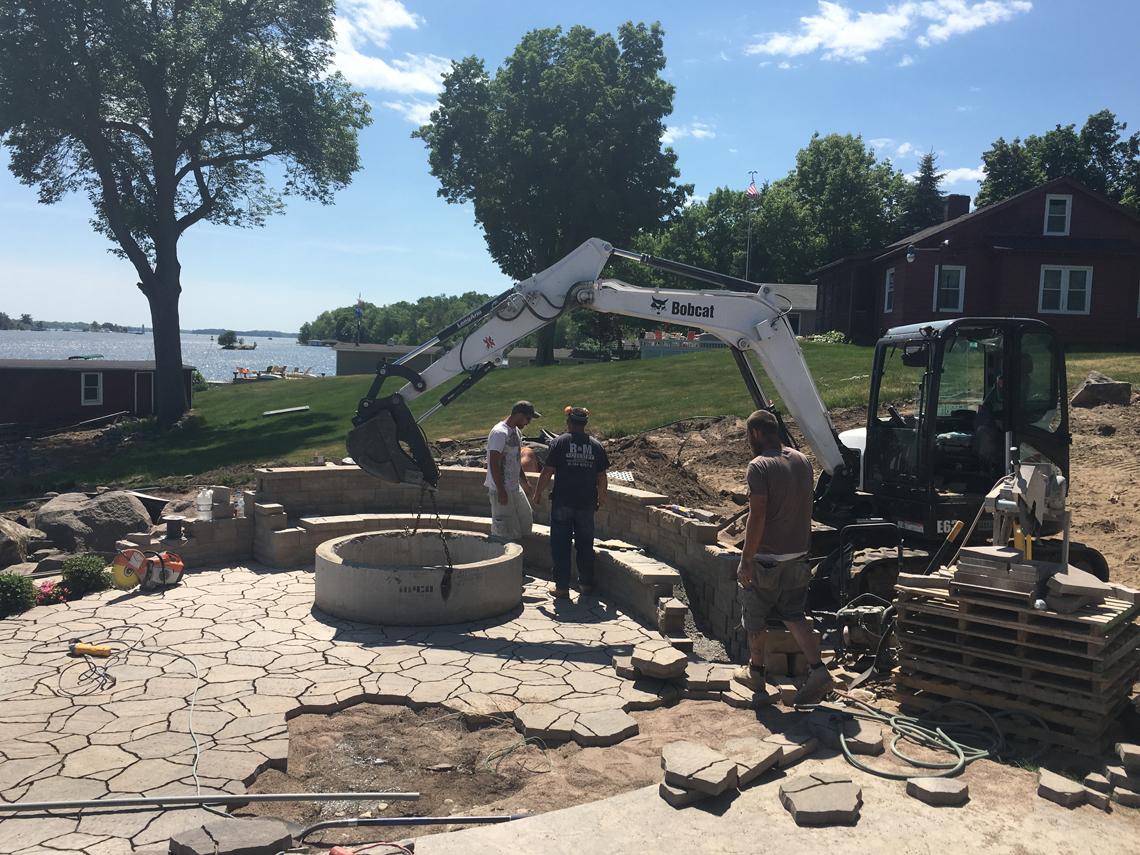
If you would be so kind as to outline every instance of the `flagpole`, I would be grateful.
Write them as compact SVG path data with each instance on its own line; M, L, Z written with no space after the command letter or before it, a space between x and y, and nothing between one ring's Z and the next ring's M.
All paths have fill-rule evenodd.
M748 228L746 248L746 268L744 277L745 281L750 281L751 234L752 220L752 213L751 202L748 200ZM750 185L750 189L754 187L754 178L756 171L749 171L751 181ZM747 193L746 200L751 198Z

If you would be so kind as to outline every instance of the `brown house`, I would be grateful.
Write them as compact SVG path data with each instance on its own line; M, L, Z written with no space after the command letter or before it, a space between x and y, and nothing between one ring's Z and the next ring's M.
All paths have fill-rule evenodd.
M872 343L883 330L898 326L966 316L1039 318L1055 328L1066 346L1135 347L1140 341L1140 216L1069 178L1060 178L988 207L968 212L969 197L948 196L946 221L878 250L840 260L810 273L817 285L820 330L841 330L857 342Z
M151 361L65 360L0 360L0 424L31 426L75 424L124 412L138 416L155 414L155 363ZM192 402L192 376L195 366L183 365L183 380L187 403Z

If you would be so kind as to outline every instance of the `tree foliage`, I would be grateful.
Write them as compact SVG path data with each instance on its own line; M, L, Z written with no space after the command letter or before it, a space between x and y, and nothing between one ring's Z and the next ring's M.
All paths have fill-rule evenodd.
M284 196L295 195L327 203L359 167L355 133L369 122L367 105L339 74L327 74L333 35L334 0L0 0L0 134L10 153L10 169L23 184L37 187L41 203L52 204L71 191L86 193L94 208L93 224L133 266L150 305L156 353L158 413L161 423L176 421L185 409L178 313L181 285L177 243L186 230L200 221L250 228L282 209ZM285 177L282 191L269 186L268 165Z
M234 347L238 342L238 337L235 331L225 331L217 336L217 344L223 347Z
M1074 124L1056 127L1040 136L1031 135L1023 142L1018 137L1010 144L1000 137L982 157L985 175L975 202L979 207L990 205L1059 177L1070 177L1122 204L1140 212L1140 132L1125 138L1126 123L1119 122L1110 110L1103 110L1089 116L1079 133Z
M598 236L618 244L677 215L693 186L677 185L676 155L671 148L662 148L663 119L671 113L674 87L659 76L665 65L662 27L627 22L619 27L617 39L582 26L535 30L526 34L492 79L475 55L453 63L431 121L412 134L428 147L431 173L441 184L438 194L451 203L473 202L476 223L483 228L489 251L504 273L517 280L546 268L590 237ZM554 328L548 325L540 337L538 365L552 360Z
M920 161L916 177L904 194L905 203L902 218L902 234L912 234L943 222L945 215L945 196L940 190L941 183L946 174L938 172L936 166L936 157L933 151L924 154Z

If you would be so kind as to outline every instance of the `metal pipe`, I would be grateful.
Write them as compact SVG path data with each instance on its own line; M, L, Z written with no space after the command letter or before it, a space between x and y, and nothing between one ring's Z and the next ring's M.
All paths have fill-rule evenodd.
M398 793L373 792L369 793L350 792L342 793L242 794L206 794L194 796L165 796L63 801L0 803L0 812L12 812L36 810L57 810L95 808L107 808L215 804L231 804L242 805L255 802L364 800L373 801L416 801L421 797L418 792Z
M528 818L532 816L531 814L518 815L426 817L361 818L324 821L305 828L295 839L297 844L301 844L306 836L317 831L332 828L425 825L468 825L502 823Z

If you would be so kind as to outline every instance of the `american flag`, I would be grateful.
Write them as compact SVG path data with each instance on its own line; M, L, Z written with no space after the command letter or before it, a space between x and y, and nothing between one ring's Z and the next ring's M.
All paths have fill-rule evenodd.
M746 196L750 198L760 198L760 192L753 181L752 181L746 192Z

